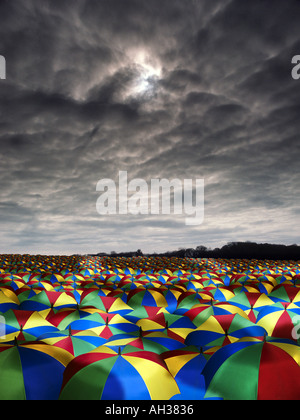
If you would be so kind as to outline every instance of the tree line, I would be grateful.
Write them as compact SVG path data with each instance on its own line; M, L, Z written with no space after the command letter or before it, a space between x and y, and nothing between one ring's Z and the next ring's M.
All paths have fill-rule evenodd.
M130 252L118 252L113 251L109 254L101 252L93 255L98 256L105 256L116 257L120 256L125 257L152 256L188 258L204 258L245 259L258 259L263 260L267 259L274 260L300 260L300 248L297 244L289 245L261 243L247 241L245 242L230 242L220 248L214 248L212 249L202 245L198 246L195 248L181 248L177 250L164 252L165 253L143 253L140 248L136 251Z

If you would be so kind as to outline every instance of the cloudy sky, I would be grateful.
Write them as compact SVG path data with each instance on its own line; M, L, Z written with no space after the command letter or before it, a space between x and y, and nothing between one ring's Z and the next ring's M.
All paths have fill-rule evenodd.
M292 57L300 52L300 2L294 0L50 0L0 0L0 54L6 58L6 80L0 80L0 253L66 254L137 250L146 252L171 250L202 245L214 248L236 240L288 244L299 243L300 80L291 78ZM185 224L185 214L99 215L95 208L100 193L96 191L97 182L105 177L118 181L119 171L128 171L128 182L139 177L150 185L150 179L205 179L204 219L202 224L190 227Z

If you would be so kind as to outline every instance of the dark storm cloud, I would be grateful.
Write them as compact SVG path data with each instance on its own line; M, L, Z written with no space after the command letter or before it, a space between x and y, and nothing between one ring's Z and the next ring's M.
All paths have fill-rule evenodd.
M215 1L207 0L127 0L19 1L0 1L0 52L7 60L7 79L0 84L0 137L1 223L3 235L2 252L90 252L141 248L145 250L166 250L176 246L219 245L230 240L250 240L295 243L299 234L296 228L299 203L299 134L300 84L291 77L291 58L300 52L300 5L298 1L269 0L245 2L238 0ZM186 227L180 217L151 216L101 217L96 213L96 182L102 178L117 179L119 170L127 170L129 180L138 176L149 182L151 178L205 178L205 222L200 226Z

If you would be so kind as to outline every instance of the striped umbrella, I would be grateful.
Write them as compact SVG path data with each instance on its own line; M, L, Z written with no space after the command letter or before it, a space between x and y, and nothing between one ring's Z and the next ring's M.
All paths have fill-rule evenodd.
M166 365L163 360L158 354L152 352L141 350L132 351L132 348L122 352L103 346L101 346L96 349L88 353L76 357L69 363L65 371L62 388L59 400L167 400L179 392L176 382L168 370Z
M205 381L207 390L205 396L206 398L216 397L229 400L300 400L300 369L299 365L300 357L300 347L289 340L269 338L267 336L263 341L256 338L247 337L236 342L223 347L216 351L211 357L202 371Z
M248 319L247 315L245 313L242 309L235 305L231 303L227 302L214 302L212 299L210 303L200 303L195 305L184 314L198 327L212 315L238 314L242 317Z
M65 307L69 307L76 306L77 303L72 294L64 292L50 291L44 290L32 297L22 302L19 309L25 310L40 311L51 307L57 309Z
M287 304L285 303L277 303L265 308L261 310L257 318L256 325L263 327L267 331L269 336L276 337L298 340L294 338L293 333L295 327L299 322L300 314L300 310L299 306L292 303Z
M39 336L44 333L57 331L57 328L45 319L36 311L30 311L10 309L2 315L5 321L5 338L1 339L1 341L5 341L7 342L12 341L16 338L21 341L28 341L35 340Z
M82 331L78 331L72 332L71 327L66 330L55 332L50 332L42 334L37 340L43 342L52 346L64 349L68 351L71 355L75 357L81 354L86 353L98 347L107 341L106 339L100 337L92 331L86 330Z
M175 400L200 400L204 399L206 388L204 376L202 374L203 369L207 362L210 356L201 350L201 351L192 346L180 349L167 351L161 354L170 372L176 381L180 391L181 392L170 399Z
M16 340L14 344L0 344L0 400L57 400L62 386L63 374L65 368L73 358L70 353L65 350L39 342L30 342L23 344L18 344Z
M177 340L169 337L168 335L161 331L143 331L141 327L139 330L126 334L120 334L114 335L108 339L104 345L117 350L124 347L130 345L140 349L149 351L160 354L168 350L174 349L178 349L184 347L184 344Z
M265 329L255 324L249 320L237 314L229 314L225 315L212 315L193 331L188 334L185 341L186 346L193 345L200 349L202 347L208 348L218 346L223 346L236 341L243 337L252 337L263 338L267 333Z
M252 322L256 322L257 317L260 311L268 306L273 304L273 302L267 295L263 293L258 293L244 292L237 295L228 301L229 302L241 308L246 314Z
M74 330L80 331L85 330L92 330L100 335L104 329L108 330L109 329L113 332L109 336L113 333L122 332L129 332L138 331L139 327L125 318L118 314L102 313L94 313L78 320L73 321L68 325Z

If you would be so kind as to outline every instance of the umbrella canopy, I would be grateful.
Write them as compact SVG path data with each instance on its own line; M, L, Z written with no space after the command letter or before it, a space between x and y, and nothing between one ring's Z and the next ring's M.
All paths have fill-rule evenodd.
M31 342L24 344L18 344L16 341L14 345L6 344L0 344L0 400L54 400L58 399L62 383L64 370L67 365L73 358L70 353L65 350L42 343L38 342Z
M248 319L247 315L245 313L242 309L235 305L228 302L216 302L212 301L209 303L200 303L195 305L185 313L185 316L189 317L190 320L198 327L212 315L238 314L242 317Z
M98 336L97 334L92 331L86 330L82 331L72 332L71 327L66 330L46 333L37 338L37 340L53 346L67 350L71 355L75 357L81 354L86 353L98 347L107 341L106 339Z
M200 400L204 399L206 389L204 376L202 375L202 371L206 363L210 356L192 346L181 349L167 351L161 354L170 372L176 381L180 391L181 392L170 399L174 400Z
M206 293L204 297L201 293L202 292L197 292L189 290L189 291L184 292L179 296L176 309L173 314L184 314L191 308L195 305L206 301L210 301L213 299L211 294L209 295Z
M107 313L103 314L99 313L94 313L83 318L72 322L69 325L72 329L80 331L88 329L93 331L99 334L105 329L111 329L112 333L107 336L107 338L114 333L123 332L129 332L138 331L139 327L125 318L118 314L111 314Z
M246 292L238 294L233 298L228 301L229 302L241 308L252 322L256 322L257 317L260 311L264 308L269 306L273 304L273 302L265 293L259 293Z
M58 309L65 307L75 306L77 304L76 300L71 293L52 291L48 291L44 290L32 297L22 302L19 309L25 310L40 311L51 307Z
M263 338L267 333L265 329L255 324L249 320L237 314L229 314L225 315L212 315L203 323L193 331L188 334L185 341L186 346L193 345L200 349L201 347L206 348L218 346L223 346L234 342L243 337L252 337Z
M257 318L256 325L263 327L267 331L269 336L282 338L293 339L293 332L294 328L299 322L300 310L299 306L292 303L277 303L265 308L261 310Z
M4 313L10 309L18 309L19 307L19 300L15 293L11 290L7 289L4 291L5 290L0 290L0 312Z
M134 351L130 350L122 352L103 346L101 346L90 352L74 358L68 365L64 373L63 383L60 398L62 400L162 400L167 400L179 392L176 382L168 370L162 358L155 353L147 351Z
M213 354L207 363L202 372L205 378L207 390L205 397L217 397L230 400L285 400L300 399L300 369L299 365L300 357L300 347L289 340L267 338L262 341L255 338L245 338L221 348Z
M293 286L290 282L289 284L280 284L274 287L273 291L269 294L269 298L275 303L280 302L294 303L298 306L300 307L300 289L299 284Z
M126 334L120 334L114 335L108 339L104 345L117 350L119 346L120 348L129 345L133 346L140 349L149 351L160 354L168 350L181 348L185 345L178 340L168 337L168 335L161 331L143 331L141 327L138 331Z
M132 290L128 293L127 303L130 307L135 308L139 307L142 305L150 306L163 307L167 308L169 305L164 295L162 290L160 288L146 289L136 288L138 289Z
M87 289L81 296L80 305L82 308L86 306L90 307L91 306L95 307L95 308L99 309L113 313L126 314L130 312L133 308L125 303L120 297L104 296L99 296L99 291L93 291L91 292Z
M137 308L132 310L132 311L125 315L123 315L124 318L129 320L134 323L142 319L149 318L151 318L162 312L169 312L164 308L150 306L144 305Z
M39 336L44 333L57 331L57 328L45 319L36 311L32 311L18 310L11 309L2 315L5 320L5 338L0 340L9 342L16 338L21 341L28 341L35 340Z
M139 320L135 323L145 331L154 330L165 330L168 336L182 342L183 343L186 336L197 327L194 324L188 317L181 315L170 314L166 312L162 312L152 316Z
M46 318L49 322L59 329L64 331L73 321L89 316L90 314L104 312L103 310L97 309L93 307L82 307L78 304L74 307L70 307L62 308Z

